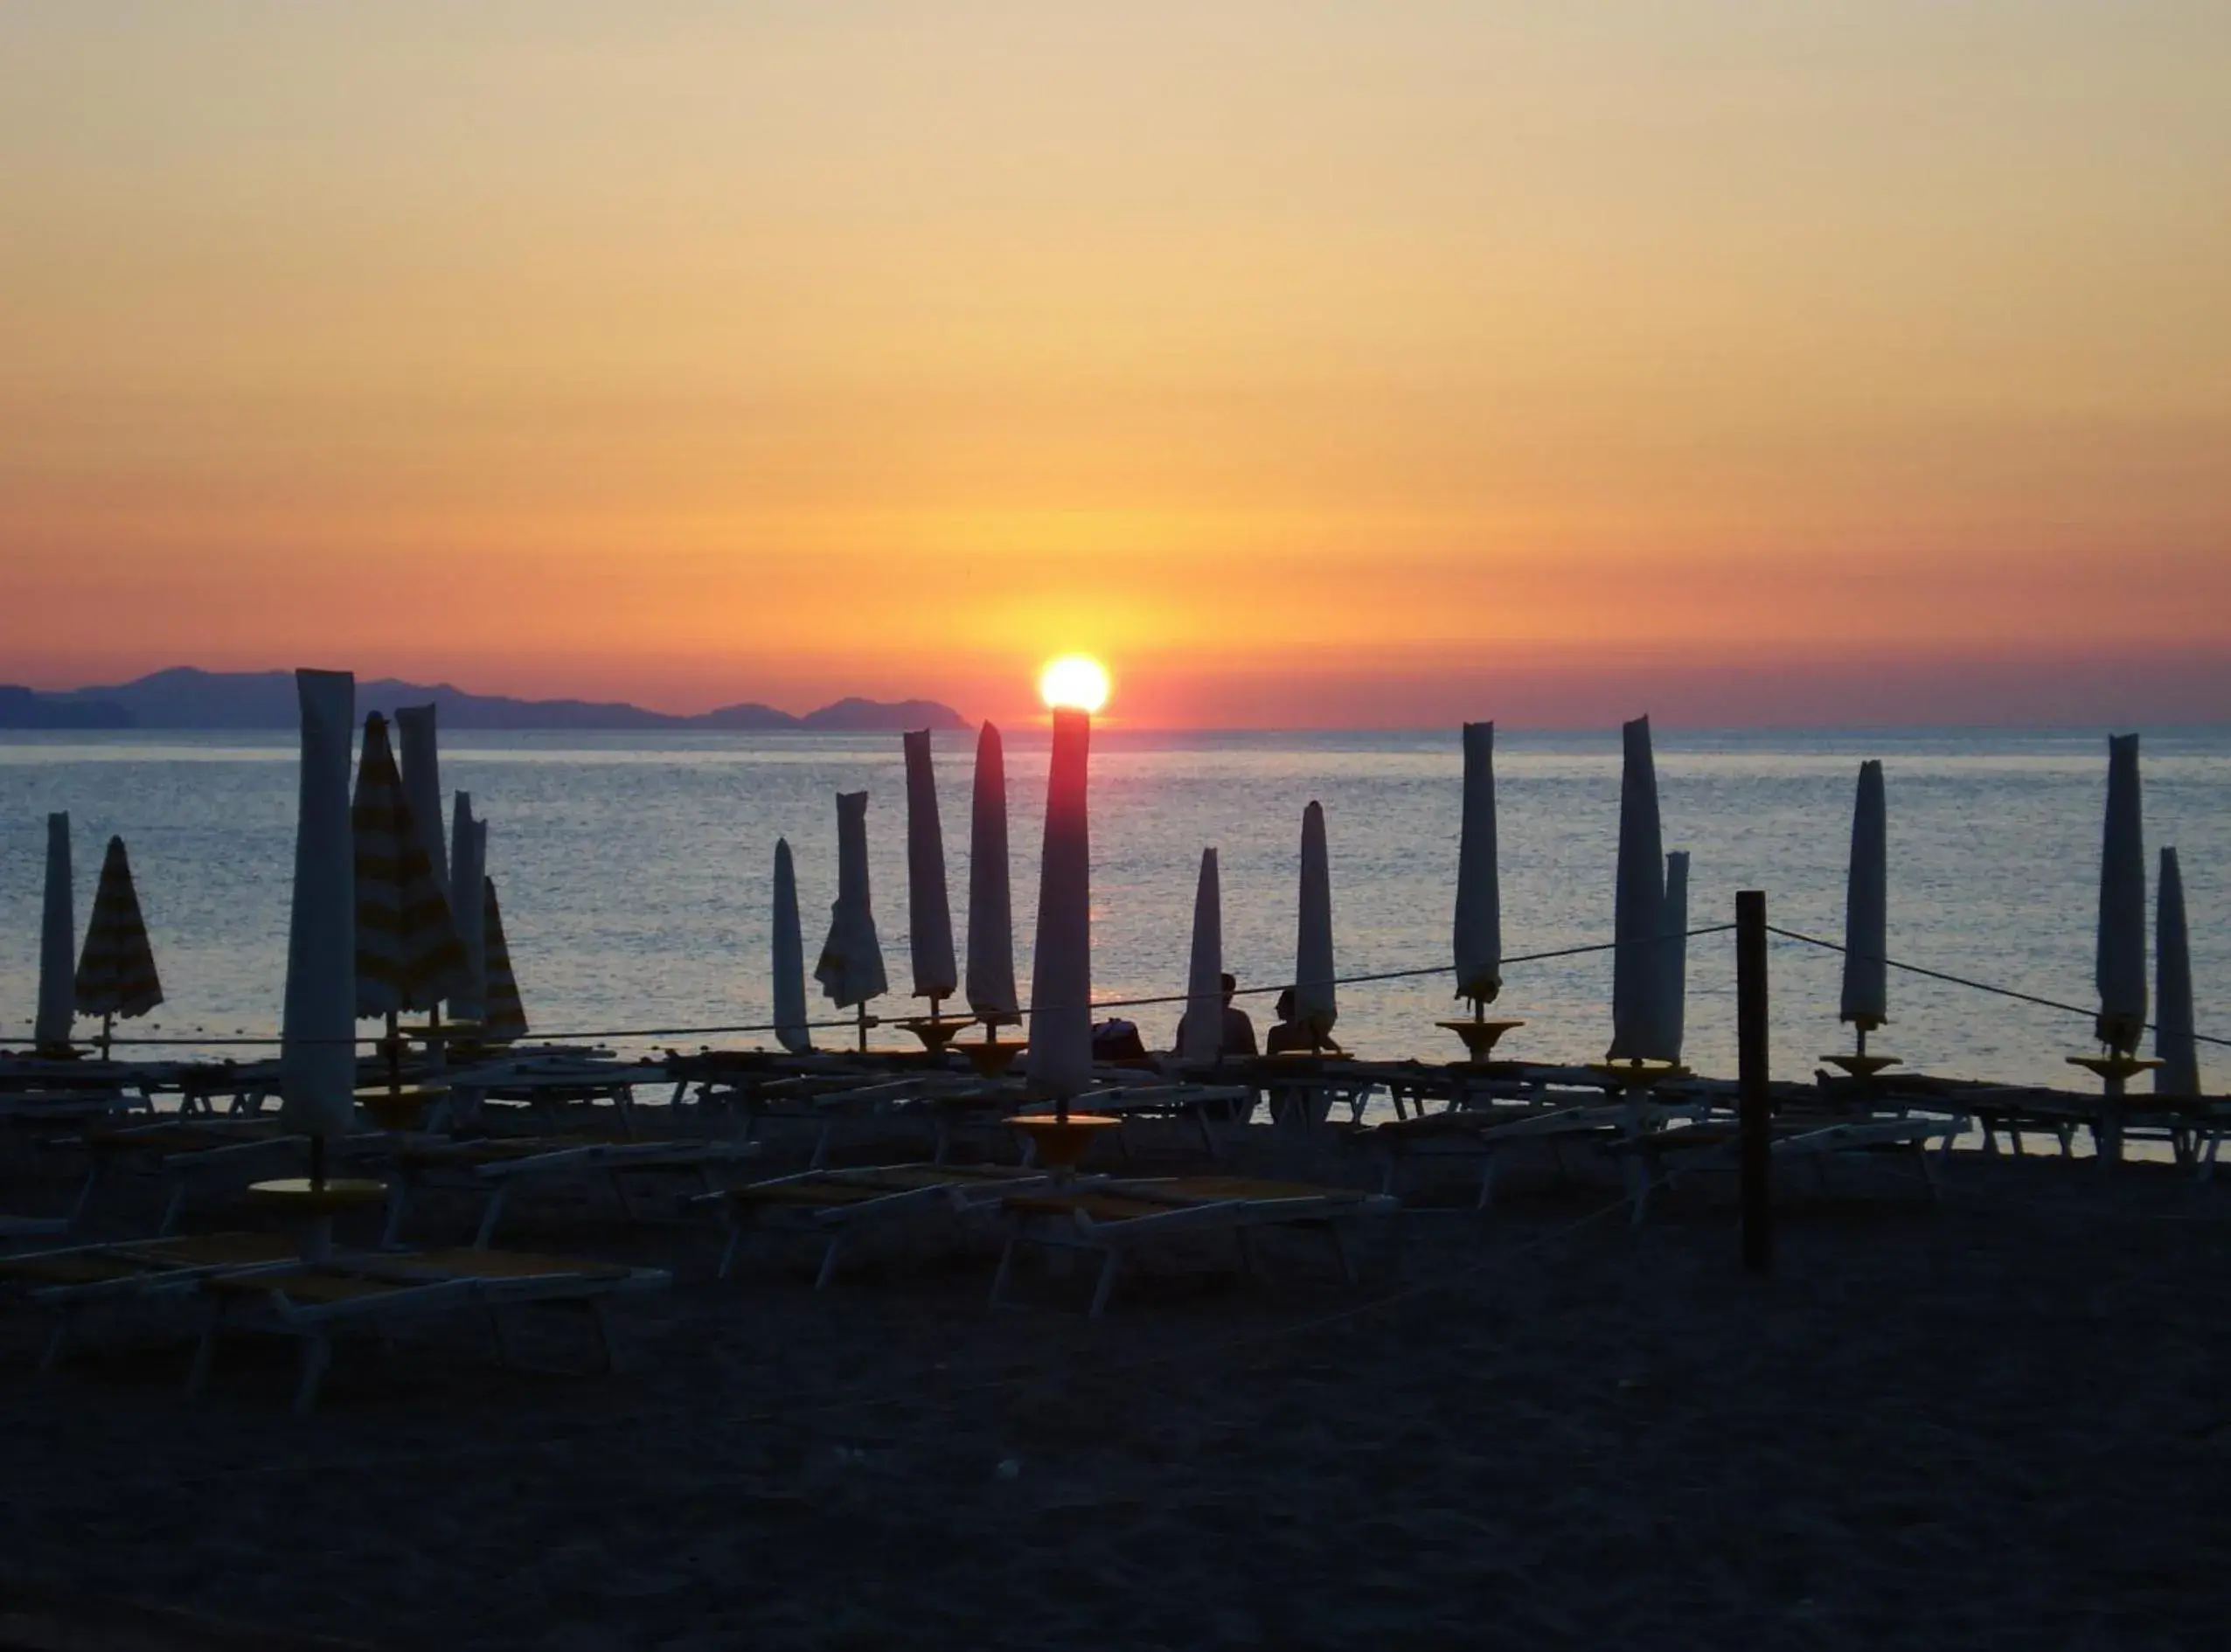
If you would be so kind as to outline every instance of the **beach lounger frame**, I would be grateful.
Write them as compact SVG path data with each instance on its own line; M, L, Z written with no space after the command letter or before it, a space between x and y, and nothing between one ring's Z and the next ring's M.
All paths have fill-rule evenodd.
M746 1239L754 1231L785 1230L805 1232L825 1240L814 1289L826 1289L852 1237L863 1227L894 1222L928 1208L946 1208L960 1222L1013 1193L1046 1184L1050 1173L1011 1166L956 1166L934 1162L805 1171L702 1196L692 1203L717 1208L726 1236L715 1275L726 1280Z
M695 1172L705 1194L719 1192L715 1170L745 1162L759 1155L758 1144L737 1140L617 1142L557 1141L534 1151L534 1138L490 1137L475 1141L418 1142L400 1146L391 1177L381 1247L391 1250L400 1247L401 1227L414 1192L432 1184L479 1194L483 1200L472 1247L489 1249L514 1188L531 1181L604 1178L630 1224L645 1219L628 1189L629 1177L656 1173ZM475 1149L485 1143L507 1144L492 1149L502 1156L476 1157Z

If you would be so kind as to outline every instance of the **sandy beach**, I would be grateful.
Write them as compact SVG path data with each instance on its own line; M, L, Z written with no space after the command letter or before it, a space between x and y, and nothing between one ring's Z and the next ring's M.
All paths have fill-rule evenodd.
M1338 1286L1317 1246L1273 1240L1254 1281L1209 1247L1158 1256L1098 1322L1081 1316L1081 1281L1029 1280L1020 1310L988 1313L989 1259L937 1242L872 1249L817 1296L806 1249L758 1251L734 1279L712 1280L712 1230L626 1229L602 1204L554 1198L523 1204L507 1244L580 1248L675 1267L676 1288L621 1310L622 1371L591 1375L578 1328L556 1324L521 1339L535 1371L498 1369L476 1321L427 1324L384 1363L371 1347L344 1350L317 1415L289 1418L290 1350L228 1343L208 1396L182 1399L183 1342L98 1336L57 1374L32 1373L44 1322L21 1311L0 1318L5 1575L13 1600L44 1594L153 1604L275 1635L386 1648L1394 1645L2193 1646L2221 1643L2231 1519L2220 1492L2231 1442L2223 1287L2231 1277L2231 1197L2158 1167L1961 1159L1933 1210L1909 1183L1861 1170L1834 1199L1786 1195L1772 1281L1739 1272L1727 1190L1702 1184L1633 1231L1606 1183L1521 1190L1491 1217L1449 1208L1407 1211L1370 1250L1362 1290Z

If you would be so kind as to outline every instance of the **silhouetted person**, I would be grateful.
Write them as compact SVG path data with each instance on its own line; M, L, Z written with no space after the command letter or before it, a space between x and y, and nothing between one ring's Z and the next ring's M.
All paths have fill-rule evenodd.
M1257 1052L1256 1038L1250 1017L1234 1004L1237 981L1230 972L1220 975L1222 991L1221 1031L1219 1057L1254 1057ZM1185 1024L1192 1011L1190 1006L1178 1023L1175 1047L1182 1052L1185 1042Z
M1328 1037L1315 1036L1308 1024L1298 1017L1296 994L1291 987L1283 989L1275 1003L1278 1022L1268 1031L1265 1039L1265 1052L1273 1055L1291 1052L1340 1053L1339 1046Z

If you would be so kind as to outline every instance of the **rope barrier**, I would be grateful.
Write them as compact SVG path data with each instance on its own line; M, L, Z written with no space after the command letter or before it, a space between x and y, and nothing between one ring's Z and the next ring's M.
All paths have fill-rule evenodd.
M859 1025L856 1017L784 1024L773 1023L570 1031L537 1035L543 1040L554 1043L778 1032L787 1027L811 1031L853 1031ZM1610 951L1628 945L1646 945L1727 933L1735 926L1725 922L1660 935L1586 944L1512 955L1500 961L1505 966L1546 961ZM279 1036L186 1037L117 1034L109 1042L144 1046L226 1047L270 1047L282 1044ZM1356 986L1453 973L1446 962L1433 965L1334 977L1327 985ZM1221 1001L1220 991L1212 996L1184 993L1093 1001L1085 1007L1093 1010ZM348 1039L301 1040L303 1044L375 1045L385 1042L386 1033L356 1035ZM1235 989L1234 996L1255 996L1287 991L1303 983L1285 982ZM1025 1017L1035 1011L1026 1004L1016 1012ZM884 1024L880 1018L871 1017L870 1024Z
M1887 967L1936 981L2089 1019L2096 1016L2095 1009L2072 1004L1989 982L1886 957L1879 960ZM1769 924L1768 934L1841 954L1850 950L1838 942ZM2231 1039L2194 1032L2195 1042L2231 1048ZM2157 1025L2147 1022L2144 1031L2158 1031Z

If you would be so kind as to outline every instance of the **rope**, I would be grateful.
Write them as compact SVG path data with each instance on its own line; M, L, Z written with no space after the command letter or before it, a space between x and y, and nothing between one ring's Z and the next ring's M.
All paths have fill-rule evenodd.
M1888 967L1929 979L2089 1019L2097 1014L2094 1009L2058 1001L1992 983L1886 957L1879 960ZM1838 954L1848 954L1848 947L1833 941L1769 924L1766 927L1770 934ZM2194 1032L2195 1042L2231 1048L2231 1039ZM2146 1031L2158 1032L2158 1027L2151 1023L2144 1024Z
M559 1043L776 1032L787 1026L815 1031L852 1031L858 1025L857 1018L784 1024L768 1023L570 1031L537 1035L544 1041ZM1672 934L1587 944L1512 955L1500 961L1506 966L1545 961L1609 951L1629 945L1645 945L1726 933L1734 928L1734 923L1722 923ZM282 1044L281 1037L158 1037L117 1034L110 1042L145 1046L267 1047ZM1221 990L1211 996L1185 993L1092 1001L1088 1010L1150 1007L1222 1000ZM1334 977L1327 985L1356 986L1449 973L1448 963L1433 965ZM376 1045L385 1041L386 1034L360 1034L349 1038L297 1041L305 1045ZM1303 983L1287 982L1236 989L1234 996L1282 993ZM1034 1006L1025 1005L1015 1013L1026 1016L1034 1012Z

